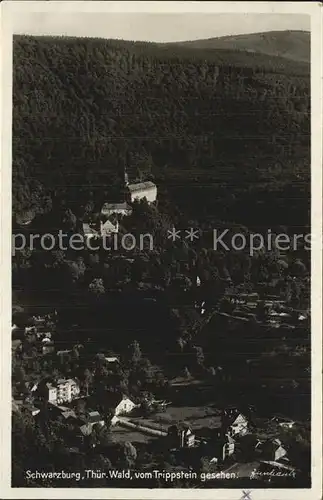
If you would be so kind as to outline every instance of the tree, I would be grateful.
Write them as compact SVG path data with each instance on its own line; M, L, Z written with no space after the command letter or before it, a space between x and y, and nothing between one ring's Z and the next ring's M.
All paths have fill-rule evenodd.
M14 379L19 383L24 383L26 380L26 374L24 369L23 366L19 365L17 365L14 374Z
M179 337L176 342L177 345L181 353L182 351L183 353L184 346L185 348L186 343L182 337Z
M193 349L195 352L195 357L196 363L198 366L199 367L203 367L204 365L204 359L205 361L203 350L200 346L194 346Z
M131 364L135 365L138 364L142 357L140 346L137 340L135 340L130 344L129 349L129 355L131 363Z
M65 261L65 267L67 271L67 277L69 281L70 279L72 283L76 283L78 281L82 274L82 270L79 266L78 263L70 260L69 261Z
M300 259L296 259L291 265L290 267L290 271L292 275L298 277L302 277L306 275L307 274L307 270L305 265Z
M63 224L63 228L69 231L73 231L76 229L77 219L76 217L70 209L66 209L63 215L63 221L62 219Z
M105 288L103 283L103 279L99 278L96 278L90 283L89 288L90 293L98 297L102 296L105 292Z
M93 382L93 378L92 374L88 368L86 368L83 375L83 382L87 397L89 394L89 389Z
M124 457L123 459L126 465L126 468L133 468L135 464L137 457L137 453L136 449L131 442L125 442L124 445L123 451Z

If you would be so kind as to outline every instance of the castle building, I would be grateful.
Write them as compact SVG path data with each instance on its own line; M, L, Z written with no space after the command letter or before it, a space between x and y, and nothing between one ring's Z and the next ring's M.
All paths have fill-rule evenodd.
M150 181L145 181L147 182L143 182L132 184L128 184L127 189L128 187L130 202L139 201L145 197L148 203L152 203L156 201L157 195L157 188L154 183Z
M156 201L157 197L157 186L151 181L132 183L130 185L128 174L126 168L124 168L123 175L123 182L122 197L124 201L117 203L104 203L101 210L101 228L94 231L92 227L88 224L84 224L84 233L89 237L100 234L102 236L113 233L117 233L119 230L119 222L123 217L130 216L133 210L130 204L136 201L146 199L148 203L152 203Z
M126 168L124 170L124 183L126 192L126 196L131 204L135 201L139 201L142 199L146 199L148 203L152 203L156 201L157 195L157 187L153 182L149 181L133 183L129 183L129 179L128 174Z

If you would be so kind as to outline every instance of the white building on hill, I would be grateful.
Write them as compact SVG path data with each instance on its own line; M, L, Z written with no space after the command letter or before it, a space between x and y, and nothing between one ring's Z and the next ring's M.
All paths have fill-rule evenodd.
M156 201L157 195L157 188L154 183L150 181L145 181L147 182L143 182L132 184L128 184L127 187L129 193L130 201L132 202L146 198L148 203L152 203Z
M101 215L106 217L110 217L113 215L129 216L132 212L132 209L127 202L123 202L121 203L104 203L104 204L101 210Z

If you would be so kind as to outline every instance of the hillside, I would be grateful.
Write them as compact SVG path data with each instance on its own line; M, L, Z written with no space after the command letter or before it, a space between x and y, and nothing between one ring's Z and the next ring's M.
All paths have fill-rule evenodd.
M266 54L266 55L283 57L302 62L310 62L310 32L296 31L273 31L261 33L257 33L229 36L184 42L180 42L178 45L189 48L204 49L220 49L246 51L250 53Z
M243 215L246 224L277 223L281 224L306 223L309 209L309 177L310 91L308 66L288 59L236 51L198 51L186 48L160 47L152 44L93 39L14 37L13 156L13 212L17 215L30 210L40 214L49 210L54 199L60 197L73 207L93 201L98 205L112 197L112 187L118 185L118 176L125 163L132 177L154 177L162 190L167 188L169 201L183 211L203 220L216 212L221 219L238 220ZM286 208L286 196L291 201Z

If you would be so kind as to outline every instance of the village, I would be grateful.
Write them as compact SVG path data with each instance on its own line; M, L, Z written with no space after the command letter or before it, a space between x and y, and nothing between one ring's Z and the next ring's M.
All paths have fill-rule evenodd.
M140 398L125 394L120 391L106 391L104 409L97 399L91 384L82 382L72 374L69 378L51 376L38 380L34 377L28 377L22 382L13 386L12 412L30 415L35 421L62 422L68 431L63 435L67 448L75 454L84 453L89 448L100 450L100 432L107 431L115 443L131 442L135 447L150 446L159 446L166 451L172 451L183 460L183 452L188 471L198 456L208 463L208 471L232 471L239 477L249 477L253 473L254 477L263 480L266 471L275 471L275 477L293 476L298 472L290 460L282 436L287 432L293 432L298 424L293 420L277 415L265 421L252 412L247 416L236 407L217 408L214 404L201 407L196 406L184 407L173 405L172 400L158 399L152 394L143 394ZM24 333L22 340L13 340L13 357L24 357L26 345L37 351L37 356L41 356L48 360L55 359L63 363L67 356L71 359L76 349L57 350L55 346L55 324L57 312L44 316L32 317L23 329L13 325L13 335L19 331ZM122 360L117 354L99 352L95 357L95 362L104 367L112 376L120 367ZM82 349L79 345L78 356L82 357ZM89 362L87 369L91 371L93 364ZM35 359L35 355L31 360L31 369ZM178 385L174 380L174 386L178 392ZM273 473L267 479L272 479Z
M273 410L266 417L257 414L250 401L241 407L241 398L223 398L226 388L220 365L215 370L215 384L206 388L205 402L195 400L195 392L202 394L205 387L204 375L199 379L191 376L187 369L183 376L166 378L161 368L155 367L151 370L148 361L141 366L136 344L130 365L125 355L108 349L109 343L96 344L91 337L76 342L57 334L57 326L61 315L54 309L45 314L24 316L12 324L13 390L12 410L14 414L30 418L41 428L59 427L59 435L65 449L76 458L90 452L109 458L114 445L131 446L138 450L172 456L172 467L176 470L203 470L203 474L222 472L243 480L253 479L265 484L271 480L278 484L299 474L299 464L294 462L290 447L301 426L295 419L278 414ZM215 304L205 292L203 279L196 273L188 278L192 283L192 287L182 287L182 293L188 295L194 291L197 299L193 302L202 338L218 329L218 322L237 325L238 337L240 325L250 329L256 326L275 337L275 332L285 331L286 337L307 331L310 323L309 309L292 306L279 295L270 294L267 290L269 283L257 283L257 291L248 292L234 288L229 281L225 295ZM118 235L121 225L133 213L133 204L141 200L153 206L157 197L157 186L151 181L130 182L125 168L123 174L123 186L119 202L104 202L98 217L90 213L82 221L82 230L87 241ZM141 390L141 382L136 376L146 370L156 373L156 384L147 383L152 390ZM124 379L124 373L135 379L136 390L130 390ZM256 355L251 359L245 359L249 369L262 360ZM74 338L78 338L78 330L84 325L80 322L75 325ZM131 267L135 259L120 255ZM157 301L148 295L144 300ZM260 334L257 343L262 344L262 338ZM225 325L223 332L227 338Z

